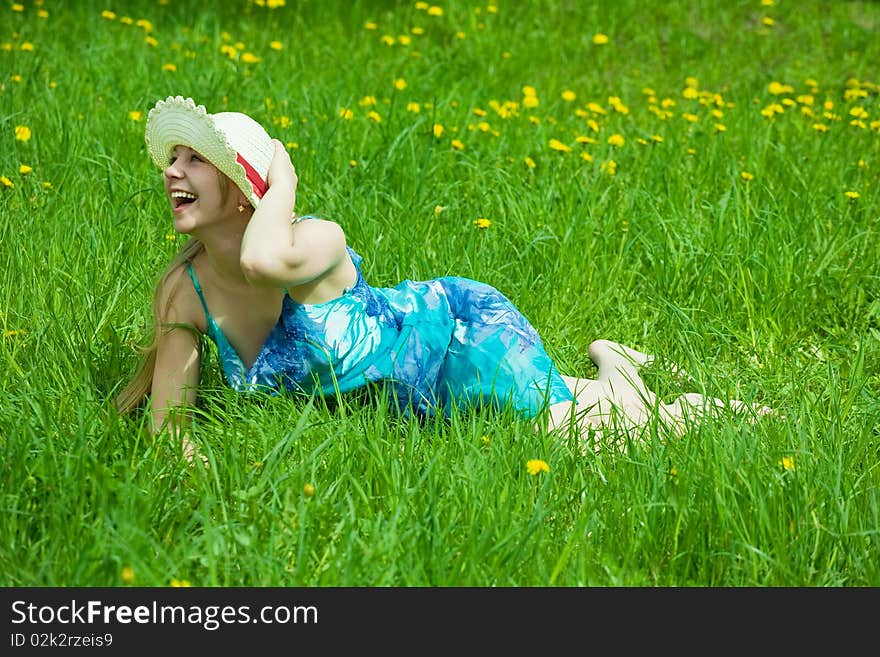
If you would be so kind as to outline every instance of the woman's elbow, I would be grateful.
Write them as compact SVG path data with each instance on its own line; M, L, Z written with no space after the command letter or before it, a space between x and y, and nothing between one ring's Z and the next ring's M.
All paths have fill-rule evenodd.
M280 264L277 258L269 257L262 255L243 253L240 258L239 262L242 273L249 284L258 287L267 287L276 285L279 278L279 274Z

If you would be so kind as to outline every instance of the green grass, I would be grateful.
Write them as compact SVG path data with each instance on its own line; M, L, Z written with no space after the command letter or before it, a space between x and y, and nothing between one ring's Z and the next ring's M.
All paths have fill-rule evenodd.
M272 10L239 0L210 11L197 2L46 2L42 18L32 0L0 12L0 177L0 253L4 274L0 312L0 584L7 586L122 586L125 567L139 586L166 586L174 578L199 586L880 586L880 181L879 4L875 2L650 1L516 2L443 2L443 16L432 16L411 2L293 2ZM456 273L497 285L533 322L565 374L595 375L586 349L593 338L611 338L682 364L693 379L679 384L660 367L645 374L665 397L693 390L768 403L785 415L753 424L733 416L697 426L680 439L632 444L626 453L587 454L504 414L453 417L451 422L407 423L365 399L242 398L224 389L214 355L206 360L194 433L210 460L210 470L189 469L175 446L149 436L144 416L118 417L110 400L133 370L150 321L149 302L157 276L182 241L171 233L168 208L143 142L144 116L156 100L180 93L216 110L248 111L287 144L300 177L297 210L338 220L375 286ZM524 464L535 457L548 461L550 472L529 476ZM150 20L155 47L145 42L146 29L121 18ZM539 106L523 107L525 85L536 89ZM15 125L31 128L29 141L15 140ZM697 98L683 96L689 77L696 79ZM761 113L775 102L784 111L769 119ZM551 138L570 146L570 153L550 149ZM220 51L240 41L236 60ZM609 97L618 97L629 113L616 112ZM617 148L606 142L616 132L626 140ZM792 87L773 95L771 81Z

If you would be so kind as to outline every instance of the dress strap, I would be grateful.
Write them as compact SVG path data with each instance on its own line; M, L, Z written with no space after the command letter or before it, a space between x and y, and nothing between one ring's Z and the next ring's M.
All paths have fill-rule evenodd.
M209 324L210 324L211 317L199 282L194 271L194 269L191 262L187 262L187 271L195 289L199 297Z

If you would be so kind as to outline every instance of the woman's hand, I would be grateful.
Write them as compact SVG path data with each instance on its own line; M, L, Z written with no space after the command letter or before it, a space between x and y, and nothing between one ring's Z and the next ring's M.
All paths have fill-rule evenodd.
M298 178L288 152L279 140L273 139L272 141L275 148L274 154L267 175L267 183L270 189L275 185L279 185L289 187L294 193L298 183Z

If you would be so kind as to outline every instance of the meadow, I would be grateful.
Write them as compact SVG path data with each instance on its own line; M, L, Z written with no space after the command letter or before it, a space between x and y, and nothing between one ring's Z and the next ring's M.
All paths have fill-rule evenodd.
M4 586L243 586L876 587L880 582L880 2L814 0L446 0L436 3L355 0L74 2L25 0L0 6L0 407L0 583ZM142 136L148 110L168 95L191 96L211 111L247 111L287 145L299 177L297 210L338 220L373 286L454 274L489 282L507 294L533 323L564 374L594 376L586 347L597 337L615 340L661 357L644 375L666 400L686 391L769 404L780 413L754 423L737 414L709 421L672 440L655 426L643 440L586 454L572 441L545 435L504 411L419 423L402 420L368 397L333 400L236 395L224 387L213 346L206 343L200 396L192 430L211 467L191 467L170 439L150 436L146 414L118 415L112 400L133 372L151 328L150 300L159 274L186 238L173 233L159 170L150 163ZM672 361L684 367L687 378L669 374Z

